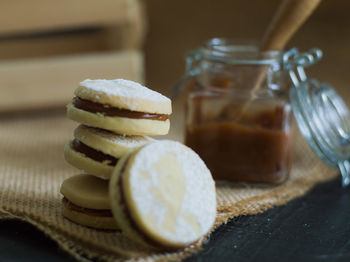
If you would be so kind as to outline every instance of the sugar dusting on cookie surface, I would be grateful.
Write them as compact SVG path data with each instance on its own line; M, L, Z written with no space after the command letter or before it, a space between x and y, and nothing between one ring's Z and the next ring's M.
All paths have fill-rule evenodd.
M128 135L128 136L116 134L112 132L102 129L95 128L83 125L81 125L75 130L76 134L78 134L79 138L84 138L82 134L86 134L90 136L95 136L100 138L111 142L111 143L118 144L118 145L130 148L138 147L150 142L154 141L156 140L152 138L147 136L138 136Z
M109 95L124 97L129 98L129 97L133 98L137 98L150 100L156 102L170 102L170 99L157 92L154 91L136 82L130 80L120 79L107 80L105 79L97 79L93 80L87 79L81 82L80 81L80 86L85 87L89 89Z
M90 80L92 79L86 79L80 83L80 85L75 89L74 94L79 98L108 106L134 111L169 115L172 113L171 100L165 96L138 83L130 80L118 79L111 80L101 79Z
M159 243L166 246L184 246L194 242L207 233L214 222L216 210L215 185L210 173L204 163L195 152L178 142L163 140L146 145L131 157L130 163L133 163L126 172L123 178L124 187L129 205L129 210L143 232Z

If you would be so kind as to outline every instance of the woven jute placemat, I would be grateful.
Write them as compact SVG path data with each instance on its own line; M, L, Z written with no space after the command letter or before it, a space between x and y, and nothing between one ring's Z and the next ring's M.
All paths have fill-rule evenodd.
M0 219L19 219L30 223L42 231L58 243L62 248L81 261L95 260L100 261L115 261L121 259L156 261L162 261L179 260L201 249L201 242L173 253L159 252L155 253L140 247L127 239L118 231L100 231L77 225L62 217L61 210L61 197L59 190L62 181L72 175L80 172L69 165L63 160L63 146L71 138L76 124L62 116L51 117L31 118L24 120L14 120L8 119L0 122L0 173L1 177L0 190ZM295 136L294 164L289 180L284 185L276 186L237 184L217 184L217 219L213 230L220 225L235 216L260 213L274 206L281 205L292 199L302 195L315 185L335 177L337 171L324 166L316 157L301 136Z

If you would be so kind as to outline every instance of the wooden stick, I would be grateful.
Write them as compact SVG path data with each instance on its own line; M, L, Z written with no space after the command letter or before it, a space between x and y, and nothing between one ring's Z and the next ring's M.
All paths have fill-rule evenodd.
M321 0L284 0L279 7L264 36L262 43L262 50L282 50L286 44L289 40L307 19L311 15L315 9L319 4Z
M320 2L322 0L283 0L271 22L263 38L261 50L263 51L272 50L283 50L286 44L289 40L313 12ZM251 90L251 97L242 107L236 118L239 120L247 109L248 109L250 104L255 97L257 92L260 88L266 76L267 71L269 67L266 66L259 71L256 77L253 82L253 87Z

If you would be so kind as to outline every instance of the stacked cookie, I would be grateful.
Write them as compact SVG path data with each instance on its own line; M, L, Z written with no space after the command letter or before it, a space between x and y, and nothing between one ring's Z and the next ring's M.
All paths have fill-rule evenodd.
M67 106L67 116L71 119L81 123L74 131L74 139L67 144L64 149L64 155L67 162L85 172L85 174L72 177L64 181L61 187L61 192L64 196L63 201L63 215L74 222L95 228L110 229L117 229L118 225L112 215L108 193L108 182L119 159L128 152L140 147L154 140L146 135L164 135L168 133L170 125L169 118L171 111L171 103L170 99L135 82L121 79L109 80L92 80L88 79L80 83L75 93L72 103Z
M214 223L216 215L216 205L215 184L209 170L197 154L189 148L178 142L162 140L147 144L123 156L114 170L109 185L109 195L113 215L124 234L139 244L149 247L172 249L181 248L198 241L202 237L207 234Z

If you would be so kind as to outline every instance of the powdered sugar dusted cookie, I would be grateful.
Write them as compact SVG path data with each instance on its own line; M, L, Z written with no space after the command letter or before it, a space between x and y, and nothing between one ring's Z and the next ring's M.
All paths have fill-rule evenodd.
M170 122L168 118L172 111L170 99L138 83L128 80L121 79L107 80L100 79L94 80L87 79L80 83L80 85L75 91L76 96L73 100L67 107L67 113L68 117L83 124L108 130L125 135L163 135L168 133Z
M216 208L215 185L210 172L204 163L194 151L178 142L162 140L148 144L124 156L117 165L113 173L109 186L110 200L112 211L123 232L131 238L141 243L171 248L179 248L195 242L208 233L215 220L216 214Z
M109 179L116 164L119 158L123 156L128 151L134 148L138 147L155 140L146 136L126 136L118 135L109 131L80 125L74 130L74 140L65 145L64 154L66 161L72 165L93 175L107 179Z
M78 175L68 178L62 183L60 191L64 197L62 201L62 212L65 217L74 222L82 225L100 229L119 229L111 211L108 195L108 181L100 179L94 176L85 174L83 175Z

